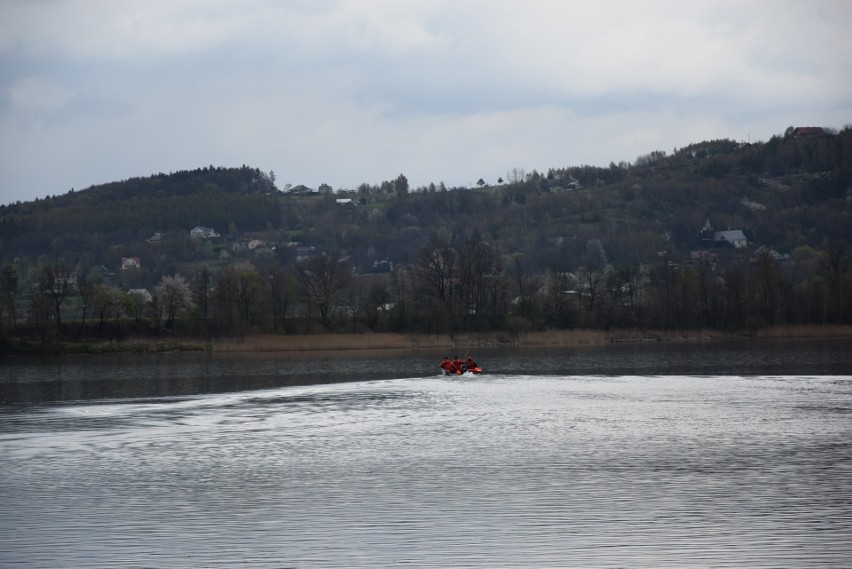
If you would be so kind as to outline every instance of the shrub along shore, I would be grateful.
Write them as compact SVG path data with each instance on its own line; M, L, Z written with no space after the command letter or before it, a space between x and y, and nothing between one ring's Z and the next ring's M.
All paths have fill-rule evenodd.
M777 339L852 338L852 326L780 326L762 329L749 334L727 334L712 330L664 331L610 330L562 330L509 333L469 333L453 335L419 335L388 333L285 335L257 334L237 338L197 339L188 338L132 339L120 341L58 342L43 346L5 343L2 352L8 354L82 354L182 352L251 353L378 350L440 350L460 348L513 346L527 347L599 345L624 342L682 342L745 339Z

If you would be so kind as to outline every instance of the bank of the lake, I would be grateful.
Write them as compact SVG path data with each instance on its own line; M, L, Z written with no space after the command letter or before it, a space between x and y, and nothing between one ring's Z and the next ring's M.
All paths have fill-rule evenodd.
M609 343L636 342L686 342L743 339L787 339L852 338L852 326L809 325L805 326L777 326L749 332L724 332L713 330L599 330L587 329L510 332L462 333L451 335L426 335L387 333L370 333L356 334L334 333L284 335L258 334L239 337L210 339L177 337L167 338L137 338L118 341L56 341L45 344L4 340L1 351L4 355L145 353L188 352L243 353L389 350L447 350L507 346L530 347L601 345Z
M257 335L240 338L213 340L209 346L212 351L221 353L238 352L256 352L397 349L452 349L509 346L530 347L600 345L616 342L681 342L727 340L749 338L765 339L824 338L852 338L852 326L780 326L761 330L751 334L739 333L727 333L710 330L673 331L635 330L555 330L514 333L503 332L479 333L464 333L452 335L365 334Z

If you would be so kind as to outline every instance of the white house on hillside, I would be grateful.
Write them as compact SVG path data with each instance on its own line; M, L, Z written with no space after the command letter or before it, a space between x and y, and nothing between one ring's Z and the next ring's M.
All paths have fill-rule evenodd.
M215 230L211 228L200 226L193 228L190 232L191 238L198 238L202 239L207 238L212 238L219 237L219 234L215 232Z
M715 233L714 241L730 243L734 248L742 248L747 247L748 243L746 238L742 230L729 230L727 231L720 231Z
M146 303L153 301L153 297L147 289L141 288L143 289L132 289L128 290L127 294L131 296L135 297Z
M121 270L124 271L131 269L141 270L141 261L139 257L123 257L121 261Z

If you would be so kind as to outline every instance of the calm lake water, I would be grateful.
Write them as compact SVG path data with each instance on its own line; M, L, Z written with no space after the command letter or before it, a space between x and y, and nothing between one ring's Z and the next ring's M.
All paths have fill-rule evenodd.
M474 354L487 373L472 379L441 378L435 372L442 353L390 352L376 356L324 354L320 357L164 355L2 361L0 369L0 567L69 568L508 567L849 567L852 556L852 340L841 341L625 345L564 349L481 349Z

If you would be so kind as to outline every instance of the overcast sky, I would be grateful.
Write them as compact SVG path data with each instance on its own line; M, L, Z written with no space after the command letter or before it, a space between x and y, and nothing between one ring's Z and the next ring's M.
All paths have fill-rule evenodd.
M412 187L443 181L450 186L474 184L480 177L492 183L513 168L534 169L628 161L654 150L666 151L706 139L767 140L792 125L842 127L852 121L852 3L847 0L624 1L500 0L141 0L104 1L0 0L0 203L29 200L111 181L206 166L251 166L276 173L278 186L327 183L338 190L406 175Z

